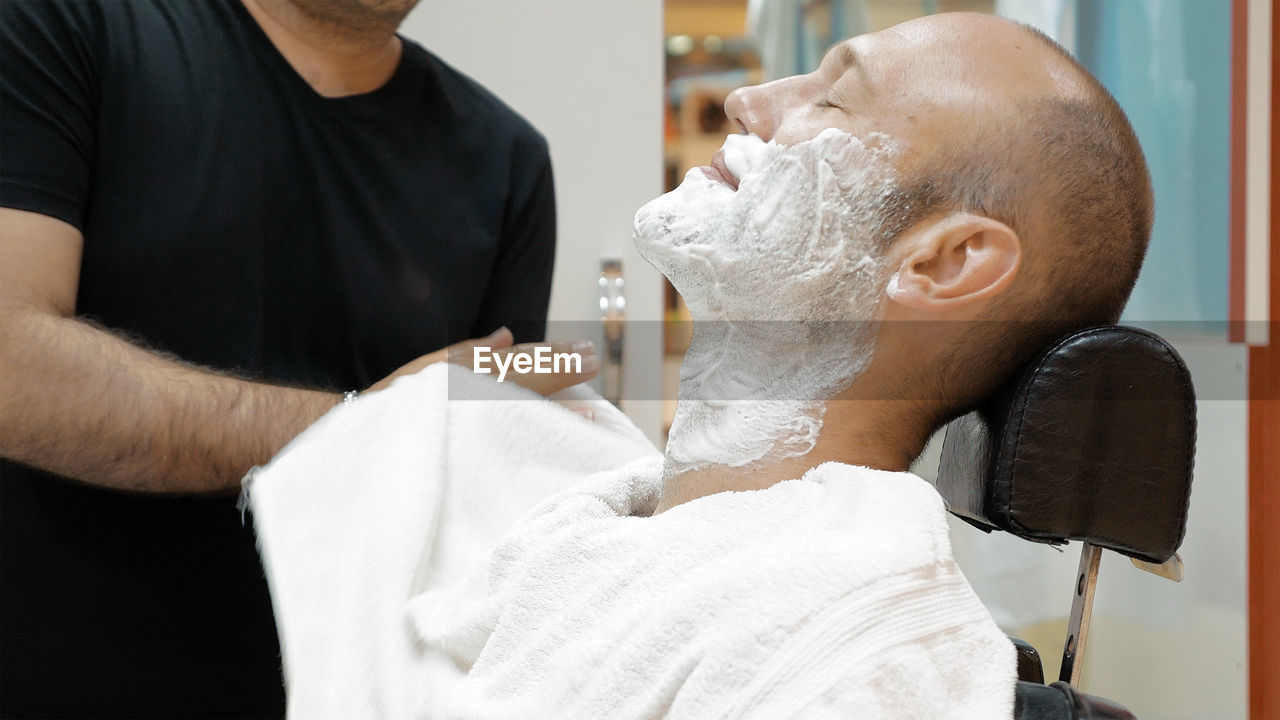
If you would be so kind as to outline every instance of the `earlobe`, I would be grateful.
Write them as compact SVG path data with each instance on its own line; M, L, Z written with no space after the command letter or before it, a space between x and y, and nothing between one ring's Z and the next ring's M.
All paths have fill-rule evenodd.
M894 302L912 309L935 314L963 311L1004 292L1011 284L1021 265L1022 253L1020 239L1010 227L993 219L969 213L956 213L933 223L917 233L910 240L909 248L886 288L886 296Z

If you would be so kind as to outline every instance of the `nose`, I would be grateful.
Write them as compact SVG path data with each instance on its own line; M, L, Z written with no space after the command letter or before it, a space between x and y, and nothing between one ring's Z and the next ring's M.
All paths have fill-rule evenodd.
M767 142L772 139L778 125L775 106L771 99L770 89L775 83L740 88L732 92L725 100L725 112L728 118L744 132L755 135Z

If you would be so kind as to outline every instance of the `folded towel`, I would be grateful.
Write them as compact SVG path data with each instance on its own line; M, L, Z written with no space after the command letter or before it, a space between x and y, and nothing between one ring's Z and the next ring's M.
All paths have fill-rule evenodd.
M933 487L914 476L829 463L767 490L713 494L652 517L661 489L661 458L619 414L599 405L595 423L511 389L506 400L445 402L492 380L435 367L324 418L252 478L250 496L282 637L290 718L331 718L1003 718L1012 717L1015 655L951 559L943 506Z

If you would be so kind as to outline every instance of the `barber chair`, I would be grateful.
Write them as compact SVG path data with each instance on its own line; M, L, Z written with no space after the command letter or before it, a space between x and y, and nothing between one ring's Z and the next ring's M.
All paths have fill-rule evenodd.
M1016 380L975 411L947 425L936 487L952 513L985 532L1002 530L1034 542L1063 545L1072 540L1082 543L1079 570L1072 587L1073 600L1059 681L1045 686L1039 656L1029 644L1013 639L1019 655L1015 720L1117 720L1135 717L1120 705L1078 691L1099 562L1104 548L1129 557L1136 567L1178 581L1183 571L1177 551L1185 534L1195 442L1195 398L1187 368L1177 353L1161 338L1142 330L1116 326L1082 329L1058 340L1018 374Z

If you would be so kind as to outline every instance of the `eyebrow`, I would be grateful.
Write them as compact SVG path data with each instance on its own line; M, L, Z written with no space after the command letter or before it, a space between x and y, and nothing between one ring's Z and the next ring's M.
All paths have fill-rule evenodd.
M833 49L839 60L842 71L853 69L861 75L865 76L865 69L858 54L851 45L846 42L843 42Z

